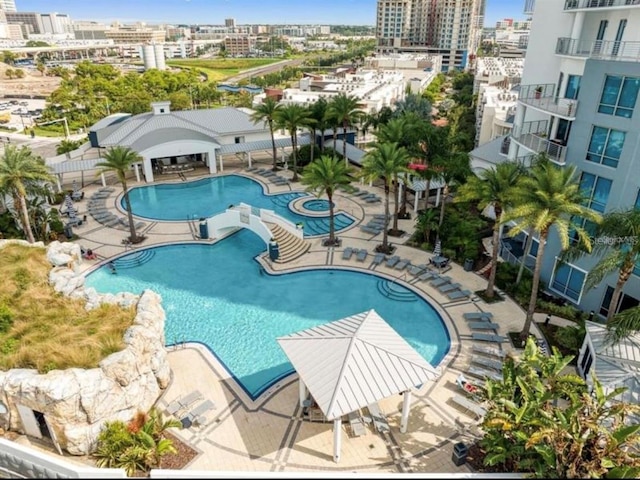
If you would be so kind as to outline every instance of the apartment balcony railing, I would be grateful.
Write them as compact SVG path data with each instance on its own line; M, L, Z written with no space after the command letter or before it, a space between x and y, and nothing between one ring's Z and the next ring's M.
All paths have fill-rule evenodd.
M565 0L564 10L573 10L582 9L601 8L619 7L632 6L640 6L640 0Z
M522 85L518 99L520 102L538 109L545 112L564 117L569 120L575 119L576 114L578 107L578 100L563 98L555 96L556 84L545 84L537 85Z
M506 136L503 140L501 144L500 150L500 154L507 155L508 155L511 141L511 137L510 136Z
M514 126L512 136L512 140L535 153L545 153L550 160L561 165L565 165L566 150L566 146L556 140L551 140L547 139L548 121L534 121L532 122L524 122L522 126Z
M640 42L634 41L605 41L601 40L591 41L586 41L564 37L557 39L556 54L577 57L607 60L630 61L640 61Z

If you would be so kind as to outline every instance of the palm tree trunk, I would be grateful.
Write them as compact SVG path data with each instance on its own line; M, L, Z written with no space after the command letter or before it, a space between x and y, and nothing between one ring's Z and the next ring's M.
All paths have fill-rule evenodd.
M345 165L349 168L349 163L346 152L347 138L346 134L347 122L343 122L343 156L345 161Z
M496 222L494 226L493 233L493 240L492 238L493 245L490 274L487 287L485 292L486 298L494 298L494 293L495 279L496 275L498 260L498 253L499 249L498 247L500 239L500 224L498 218L502 217L498 213L498 207L495 208L496 214Z
M389 219L389 185L385 179L385 219ZM388 248L388 231L386 227L383 230L383 244L382 244L384 252L387 252Z
M439 227L441 227L444 219L445 209L445 201L448 194L448 187L446 183L445 184L442 188L441 203L441 208L439 222Z
M334 214L334 208L332 198L333 196L330 190L327 190L327 194L329 202L329 244L334 246L335 240Z
M616 284L612 294L611 300L608 307L608 312L606 321L609 322L613 317L616 313L617 306L624 286L633 271L634 265L632 261L629 266L625 265L621 268Z
M18 203L20 215L22 218L23 229L29 243L34 243L35 239L32 231L27 207L26 198L22 195L17 195L17 199Z
M272 170L277 172L277 152L275 142L273 125L273 121L271 119L269 122L270 132L272 144L273 162L273 166Z
M533 276L531 295L523 329L520 333L520 339L524 341L528 337L535 310L537 303L538 290L540 281L542 261L545 247L545 241L548 234L547 230L540 233L539 240L539 244Z
M531 227L528 231L527 239L525 243L525 247L522 259L520 263L518 274L516 280L516 286L520 283L523 274L525 262L529 254L532 244L534 231Z
M127 212L129 226L130 232L130 239L129 239L131 243L137 243L137 236L134 223L130 201L126 181L121 181L124 194L125 205Z
M311 134L310 151L310 163L312 163L314 159L314 150L315 144L316 130L317 129L313 128L310 133Z
M293 168L294 172L293 174L292 181L294 182L298 181L297 166L297 135L295 131L293 131L291 137L292 137L293 155Z
M398 230L398 201L397 196L398 183L398 179L397 175L394 175L394 179L396 187L396 191L394 193L394 207L393 226L393 230L396 231Z
M430 193L430 185L431 179L429 178L428 177L426 182L425 199L425 210L429 208L428 206Z

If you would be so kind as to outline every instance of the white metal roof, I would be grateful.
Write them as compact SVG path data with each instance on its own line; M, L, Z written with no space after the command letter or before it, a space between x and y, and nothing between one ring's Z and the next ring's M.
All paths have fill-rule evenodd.
M278 342L327 419L332 420L388 397L435 379L440 375L440 371L428 362L372 309L340 320L278 338Z
M219 152L222 154L230 154L242 152L246 152L264 150L272 150L272 143L271 139L258 140L260 141L227 144L221 145ZM288 137L276 138L275 141L276 148L285 147L291 147L292 145L291 136L286 136ZM309 134L298 135L297 142L298 146L307 145L311 142Z

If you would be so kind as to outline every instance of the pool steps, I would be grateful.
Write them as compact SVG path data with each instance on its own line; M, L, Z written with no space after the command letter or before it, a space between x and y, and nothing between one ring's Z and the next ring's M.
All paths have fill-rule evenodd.
M290 233L279 225L272 223L266 223L278 244L279 250L279 257L276 261L276 263L286 263L298 258L309 251L311 245L307 240L301 239Z

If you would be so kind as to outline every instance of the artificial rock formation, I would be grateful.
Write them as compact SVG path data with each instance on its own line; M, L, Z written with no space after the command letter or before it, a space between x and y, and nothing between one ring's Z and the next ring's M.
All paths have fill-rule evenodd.
M170 368L167 359L164 331L165 315L159 294L147 289L140 297L129 293L111 294L99 294L93 288L84 289L84 276L78 274L81 258L79 245L61 242L50 243L46 256L53 266L48 279L55 290L73 298L84 298L88 310L104 303L112 303L127 307L137 303L137 313L132 325L124 334L125 349L110 355L101 361L98 368L57 370L42 374L30 369L16 369L0 372L0 400L9 410L0 414L0 428L23 432L23 424L17 404L44 414L48 425L62 448L75 455L89 454L94 450L98 435L105 421L120 420L129 421L138 410L147 411L155 402L170 381ZM42 244L32 245L18 241L0 241L0 250L8 243L19 243L42 248Z

